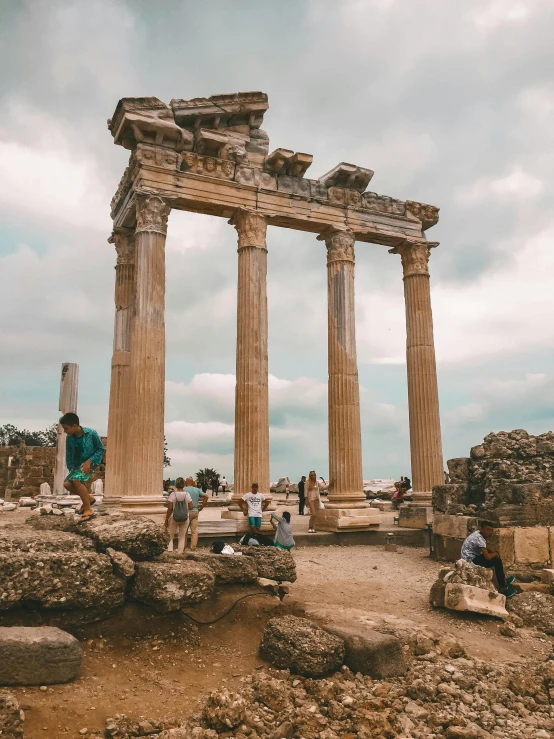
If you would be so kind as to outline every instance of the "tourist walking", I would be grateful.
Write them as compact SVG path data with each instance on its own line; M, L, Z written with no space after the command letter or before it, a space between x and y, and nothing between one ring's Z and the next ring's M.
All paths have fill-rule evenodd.
M310 512L308 533L315 533L316 513L322 507L320 493L320 484L317 479L315 471L311 471L307 480L305 489L306 493L306 498Z
M262 494L258 492L259 487L257 483L252 483L251 492L244 495L240 502L241 508L245 516L247 515L249 520L250 530L253 535L259 535L262 521L262 514L268 506L270 501Z
M500 590L507 598L515 595L516 591L511 586L515 579L512 575L506 579L504 571L503 563L498 553L487 547L487 539L493 536L494 531L493 524L487 521L481 521L479 530L472 533L463 541L461 552L461 558L466 561L482 567L494 569Z
M305 493L306 477L302 476L301 480L298 484L299 504L299 515L304 515L305 501Z
M225 476L223 476L220 481L222 489L222 493L225 494L228 483Z
M187 528L185 534L185 550L187 547L187 540L190 531L190 547L192 551L197 548L198 540L199 512L204 508L208 501L208 497L207 493L203 493L195 484L193 478L189 476L186 478L184 490L189 494L192 500L193 507L189 514Z
M215 494L216 498L218 496L219 488L219 481L218 479L215 475L211 482L212 496L212 498Z
M285 488L286 498L284 499L288 500L289 498L289 485L287 484L286 483Z
M86 486L90 479L92 472L102 461L105 449L97 432L87 427L81 427L78 415L74 413L66 413L60 418L59 422L67 436L66 445L66 462L69 473L65 479L64 486L71 494L79 496L83 503L76 513L81 514L78 523L83 523L92 519L95 515L92 506L97 501L90 494Z
M186 534L189 522L189 517L193 507L192 499L189 493L184 490L185 485L185 481L182 477L178 477L175 482L175 490L170 493L168 497L168 505L165 522L165 526L168 530L170 538L168 546L168 551L173 551L174 547L174 539L176 532L178 535L178 543L177 552L183 552L185 548Z
M282 517L272 511L270 518L272 525L276 530L274 541L274 546L281 549L290 550L296 545L292 533L291 515L289 511L284 511Z

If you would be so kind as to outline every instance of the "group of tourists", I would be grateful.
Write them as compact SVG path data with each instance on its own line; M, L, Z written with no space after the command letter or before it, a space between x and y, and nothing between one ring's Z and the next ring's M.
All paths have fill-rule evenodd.
M270 503L270 499L264 494L259 492L259 485L255 481L251 486L251 491L243 496L240 502L240 505L244 515L248 517L248 521L250 530L250 535L247 539L247 543L251 542L260 544L264 537L261 533L262 519L262 514L268 507ZM287 550L291 550L295 545L294 539L292 533L291 517L289 511L284 511L281 517L272 511L270 517L271 523L275 531L274 544L276 547Z
M411 489L411 483L410 478L401 475L400 481L394 482L395 492L392 497L393 510L398 510L401 504L403 504L406 500L406 496Z
M190 549L196 549L198 541L198 527L199 513L208 501L208 495L200 488L196 487L193 478L189 476L185 479L179 476L175 482L175 490L169 494L167 501L167 510L164 524L170 536L168 551L173 551L175 534L177 534L178 541L177 552L182 552L186 549L188 535L190 532Z

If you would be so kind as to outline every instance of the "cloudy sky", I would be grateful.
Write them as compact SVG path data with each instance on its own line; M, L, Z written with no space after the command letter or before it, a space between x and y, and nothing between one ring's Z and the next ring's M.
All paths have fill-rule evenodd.
M106 432L113 321L114 248L106 242L111 230L109 204L129 155L113 143L105 124L120 97L150 95L166 100L246 90L267 91L271 107L263 121L272 145L314 154L310 177L321 175L343 160L376 170L371 187L378 192L440 206L442 220L427 236L442 243L430 260L445 458L462 456L490 430L522 428L539 433L554 427L554 345L552 272L554 263L554 49L552 42L554 3L547 0L232 0L0 0L0 331L1 361L0 422L41 429L57 418L59 371L62 360L80 364L79 410L84 423ZM218 218L173 212L167 242L167 376L166 429L175 475L209 465L232 477L236 259L235 230ZM269 228L269 346L272 477L299 475L312 468L327 476L326 343L326 274L324 245L309 234ZM359 243L356 260L357 325L365 478L409 475L403 296L400 259L384 247Z

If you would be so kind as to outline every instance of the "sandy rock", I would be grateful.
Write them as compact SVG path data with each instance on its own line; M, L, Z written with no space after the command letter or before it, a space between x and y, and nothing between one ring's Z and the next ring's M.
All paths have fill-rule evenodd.
M266 625L260 647L260 655L273 665L282 669L287 668L298 674L309 676L319 676L339 667L343 663L345 652L345 646L343 640L321 629L317 625L306 619L288 616L271 619Z
M232 730L244 722L246 715L247 702L239 694L230 692L226 688L212 692L208 697L203 713L203 717L209 726L220 732Z
M498 592L484 589L473 586L449 582L446 586L445 591L445 607L449 609L460 611L468 611L501 618L505 618L508 614L505 607L506 601L506 597Z
M537 628L549 635L554 636L554 597L548 594L536 592L528 592L515 595L509 599L507 604L507 608L510 613L520 617L525 626Z
M15 503L5 502L0 507L0 512L10 512L16 510L18 506Z
M77 676L81 664L82 650L78 640L68 633L54 627L0 627L0 685L44 685L69 682Z
M79 533L92 539L100 551L105 551L109 548L125 553L134 560L142 561L155 559L166 550L169 540L169 536L163 525L156 523L145 517L116 514L108 516L98 516L89 523L79 525Z
M62 552L42 551L44 552L0 553L0 611L27 605L34 608L55 609L79 609L94 608L111 609L124 603L125 582L114 575L109 556L87 551Z
M183 560L188 560L197 562L208 566L214 572L217 583L234 584L244 584L253 583L258 575L258 569L256 563L252 558L241 555L232 555L216 554L207 551L181 552L164 552L157 561L173 562Z
M273 595L279 595L279 584L277 581L261 577L256 578L256 584L261 588L267 592Z
M23 739L24 735L24 712L20 710L18 702L15 696L6 691L0 690L0 736L4 739Z
M131 590L132 597L139 601L152 606L158 611L163 612L175 611L188 606L197 604L208 599L213 592L215 577L212 570L207 566L194 562L183 561L172 564L164 562L145 562L136 564L136 574Z
M114 567L115 573L125 578L130 578L134 576L135 572L135 562L127 555L122 552L119 552L109 547L108 546L106 553L110 558Z
M78 535L61 531L38 531L29 525L17 526L11 524L5 527L0 528L0 552L54 552L58 553L67 552L94 551L94 546L93 542Z
M336 624L325 627L326 631L342 639L345 645L345 653L344 662L353 672L371 676L375 679L384 679L404 674L407 668L404 659L401 642L398 638L388 634L383 634L357 624L355 626Z
M243 555L253 559L257 568L257 576L262 577L280 582L285 581L292 582L296 582L296 567L294 559L289 551L283 550L275 547L241 546L233 546L238 551L242 551Z

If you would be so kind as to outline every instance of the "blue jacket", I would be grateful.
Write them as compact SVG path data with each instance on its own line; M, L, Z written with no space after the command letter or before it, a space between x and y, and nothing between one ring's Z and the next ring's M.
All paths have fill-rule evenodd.
M89 459L91 463L91 467L95 467L101 463L105 450L104 446L97 432L87 427L82 427L84 435L80 438L68 435L66 439L66 462L67 466L70 471L77 469Z

